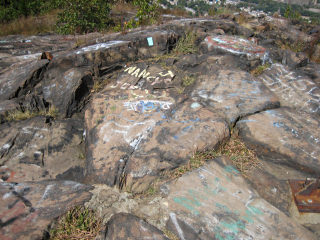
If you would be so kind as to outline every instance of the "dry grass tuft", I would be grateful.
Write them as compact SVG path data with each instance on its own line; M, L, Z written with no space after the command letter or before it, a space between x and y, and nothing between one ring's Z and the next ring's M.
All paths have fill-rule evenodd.
M185 10L180 8L175 8L171 9L167 8L169 9L162 9L160 10L162 15L163 14L164 14L176 16L187 17L191 15Z
M192 31L188 31L185 36L181 37L178 41L175 48L173 49L172 53L175 54L191 54L197 52L198 50L197 46L195 45L197 37L197 35L196 33Z
M228 142L220 146L216 153L219 156L226 156L230 158L234 165L239 171L245 175L247 173L254 168L259 166L260 164L254 151L247 148L244 143L238 136L234 135L233 135Z
M118 1L114 4L113 4L111 9L112 13L117 14L122 14L130 12L134 12L135 13L137 9L136 8L132 3L123 1Z
M170 231L166 229L163 229L164 234L168 239L173 240L179 240L179 239L175 234Z
M181 177L184 173L189 172L202 166L208 161L218 157L225 156L229 158L233 163L234 166L244 175L254 168L260 165L255 152L247 148L243 142L242 142L238 136L233 135L227 142L220 145L218 149L214 150L209 150L201 152L196 152L190 160L187 165L182 166L174 170L173 172L169 173L170 177L174 179Z
M268 62L267 64L263 65L261 65L257 67L251 71L251 74L257 77L258 76L262 74L265 70L271 66Z
M95 239L100 230L102 226L102 220L96 217L94 211L84 207L75 207L67 212L64 216L60 217L54 228L50 230L50 240L66 240L64 239L72 240L76 240L80 239L85 240L90 240Z
M46 116L50 117L55 118L58 116L58 110L52 104L47 111L35 111L33 112L29 110L24 111L18 110L10 112L8 114L4 119L7 121L19 121L32 118L38 116Z
M55 10L43 16L35 17L36 16L22 17L9 23L4 23L0 25L0 36L15 35L15 34L28 35L35 35L40 33L49 32L53 32L55 29L55 25L57 20L58 12L59 11Z

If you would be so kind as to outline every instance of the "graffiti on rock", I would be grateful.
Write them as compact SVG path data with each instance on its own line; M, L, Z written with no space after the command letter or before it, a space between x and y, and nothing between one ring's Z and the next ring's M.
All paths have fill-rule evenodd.
M256 206L253 193L249 190L239 189L230 189L229 183L232 177L241 177L239 171L232 166L227 165L221 170L217 174L205 168L200 168L198 172L198 177L199 183L197 187L186 189L181 194L174 194L172 201L179 205L189 214L206 219L206 224L212 231L216 239L226 240L233 239L237 239L240 235L248 237L247 233L251 231L253 223L259 224L259 227L264 228L260 223L265 214L263 205ZM236 210L233 209L229 206L235 203L232 202L237 202L241 207ZM180 236L184 236L184 235L176 221L175 226ZM214 204L213 210L208 212L208 206L210 206ZM177 219L173 212L170 216L172 220ZM223 199L227 199L229 200L223 203Z
M163 83L166 84L170 84L175 76L173 72L169 70L167 71L162 71L153 75L145 69L142 69L135 66L133 66L125 69L124 68L124 73L126 73L136 78L140 79L141 80L137 83L132 84L132 83L117 81L114 85L111 86L111 88L118 88L118 87L123 90L130 90L141 89L141 88L146 82L154 86L154 85Z
M228 52L239 55L256 56L260 58L263 58L266 52L266 49L253 43L250 41L243 39L237 37L224 35L219 35L221 36L210 36L206 37L205 42L207 45L209 50L214 49L221 49Z
M81 48L81 49L74 52L77 54L82 54L88 52L97 51L103 49L107 49L112 47L116 47L122 44L127 43L129 42L127 41L109 41L111 42L101 43L100 43L93 45Z
M149 112L157 111L162 110L166 110L170 109L170 105L172 105L172 103L166 101L148 100L142 100L138 101L130 102L125 102L124 105L127 109L142 113Z
M274 92L286 103L294 106L302 110L312 113L320 113L320 89L314 82L307 78L297 75L293 72L287 70L283 65L279 64L274 64L271 68L272 72L262 75L261 79L270 90Z

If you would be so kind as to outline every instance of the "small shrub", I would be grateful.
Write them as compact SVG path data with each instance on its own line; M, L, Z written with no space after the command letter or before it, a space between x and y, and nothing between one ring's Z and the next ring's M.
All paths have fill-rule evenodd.
M297 10L293 10L290 4L289 3L285 11L284 16L286 18L288 18L292 20L301 20L301 15Z
M180 38L176 45L176 46L173 51L174 54L189 54L194 53L198 50L195 44L197 36L195 32L189 31L184 37Z
M138 23L139 25L144 24L151 24L155 23L158 16L159 2L158 0L154 1L155 0L134 0L133 3L138 9L137 11L136 18L138 18Z
M196 78L193 76L185 76L182 81L182 85L183 87L187 87L191 85L195 82Z
M59 218L53 229L50 230L50 240L61 240L70 239L68 240L85 239L90 240L95 238L99 232L101 227L102 221L96 217L94 211L84 207L75 207L67 212L65 215Z
M270 67L270 64L268 63L264 65L261 65L251 71L251 74L255 76L258 76L262 74L266 69Z
M110 18L110 6L108 1L102 0L92 0L88 1L84 0L58 0L58 6L64 9L59 15L58 22L57 21L58 32L63 34L78 33L85 33L95 31L99 31L108 27L111 23Z

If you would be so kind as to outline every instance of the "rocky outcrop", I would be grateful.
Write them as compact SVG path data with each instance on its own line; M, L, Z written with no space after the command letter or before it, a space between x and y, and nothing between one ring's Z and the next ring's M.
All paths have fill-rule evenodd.
M187 163L188 159L194 151L214 147L229 136L229 130L225 121L196 102L180 99L162 90L157 91L152 94L148 89L170 88L175 73L153 66L146 69L135 67L127 68L114 85L108 87L100 94L95 97L85 115L87 133L88 165L88 172L91 182L107 183L109 185L116 185L137 191L146 190L151 180L160 175L162 171L172 169ZM129 90L121 90L122 87Z
M99 237L96 239L101 240L105 239L112 240L125 240L146 239L150 239L169 240L160 230L141 219L131 214L124 213L120 213L113 216L107 224L105 232Z
M320 89L316 83L306 76L301 75L296 72L290 70L284 66L280 64L273 64L270 68L265 71L259 78L264 84L266 86L279 97L281 105L291 107L299 110L319 115L320 111L319 105L320 97Z
M9 183L0 183L0 198L1 196L0 207L1 211L0 216L0 235L1 239L9 240L18 239L41 239L48 234L46 231L50 223L56 218L74 206L80 205L89 200L92 195L88 192L91 187L89 186L70 181L41 181L39 182Z
M262 159L268 162L271 162L279 166L282 165L298 170L300 172L304 172L310 176L318 176L320 172L319 151L319 133L314 131L320 124L318 119L304 113L297 113L289 109L282 108L275 110L269 110L249 117L241 120L236 124L240 131L239 134L249 144L254 144L254 147Z
M1 169L0 177L3 181L12 182L37 181L48 179L66 179L70 180L83 181L84 159L84 155L80 145L82 140L83 128L81 122L74 120L65 120L50 122L44 117L38 117L18 122L8 123L0 125L0 161Z
M292 239L316 239L313 234L300 225L298 220L313 231L319 231L313 222L292 219L292 197L288 183L290 179L316 177L320 175L318 122L319 108L319 64L310 63L306 55L280 49L274 45L280 38L293 42L309 35L292 26L280 36L279 31L289 26L287 20L263 17L252 19L242 27L233 20L193 19L178 19L162 25L137 29L123 34L90 34L82 46L76 39L83 41L85 37L51 36L25 38L14 36L0 42L0 160L0 239L33 239L43 237L50 223L73 206L84 204L97 210L104 224L99 239L166 239L170 236L180 239L263 239L267 238ZM192 168L196 152L212 151L237 132L246 145L258 154L259 165L243 175L225 158L204 159L209 163L172 181L172 177ZM196 33L195 43L189 54L169 55L179 39L191 31ZM8 113L19 112L47 115L9 122ZM249 72L265 62L271 65L258 77L252 76ZM50 116L49 111L54 107L61 113L57 119ZM283 64L271 64L276 60Z
M173 232L181 239L212 239L213 237L219 239L236 239L240 238L249 239L265 239L266 237L284 239L315 239L315 237L302 227L297 224L280 211L261 198L254 190L249 187L240 174L226 159L216 159L216 160L182 177L168 187L169 194L167 203L170 217L166 227Z

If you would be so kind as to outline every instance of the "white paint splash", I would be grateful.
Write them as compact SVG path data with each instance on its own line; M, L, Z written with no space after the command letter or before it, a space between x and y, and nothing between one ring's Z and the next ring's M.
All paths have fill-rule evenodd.
M130 43L127 41L112 41L105 43L101 43L85 47L84 47L74 53L79 54L81 54L87 52L96 51L101 49L105 49L122 44L123 43Z
M170 215L170 217L173 223L174 224L179 236L181 240L185 240L183 232L177 220L176 215L175 213L171 212Z

